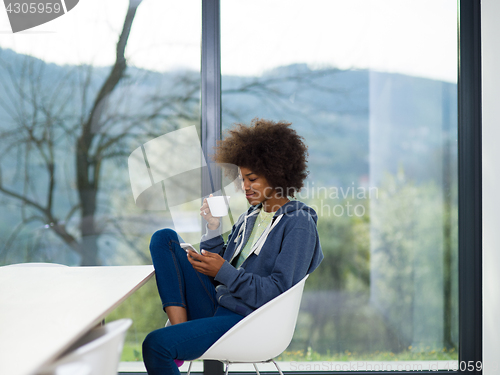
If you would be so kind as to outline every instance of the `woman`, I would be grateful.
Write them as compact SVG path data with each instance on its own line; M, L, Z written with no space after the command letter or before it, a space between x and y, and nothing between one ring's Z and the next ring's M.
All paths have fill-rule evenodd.
M227 134L224 140L219 142L214 159L218 163L230 164L239 167L226 169L226 174L235 178L237 173L250 207L235 223L225 244L221 234L220 219L212 216L205 198L199 214L206 220L207 230L200 243L201 254L191 251L187 253L178 244L183 241L173 230L167 229L156 232L152 237L150 246L160 296L171 326L151 332L143 342L143 358L149 374L179 374L178 366L185 360L197 359L219 338L245 316L288 289L316 268L323 259L316 226L317 216L314 210L298 200L290 200L302 187L307 174L307 147L300 136L290 127L290 123L256 119L248 126L239 124Z

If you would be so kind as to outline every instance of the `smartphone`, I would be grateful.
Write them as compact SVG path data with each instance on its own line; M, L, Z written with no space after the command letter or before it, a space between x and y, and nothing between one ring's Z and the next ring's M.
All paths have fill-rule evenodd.
M191 250L199 254L199 251L190 244L188 243L180 243L181 248L182 248L187 252L189 250Z

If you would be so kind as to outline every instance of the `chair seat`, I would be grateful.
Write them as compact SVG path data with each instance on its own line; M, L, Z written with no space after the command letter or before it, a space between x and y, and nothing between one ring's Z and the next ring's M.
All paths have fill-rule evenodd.
M279 355L287 348L292 339L295 328L304 287L308 274L303 279L291 288L259 308L240 321L211 346L199 359L208 359L217 360L227 363L244 363L267 362Z

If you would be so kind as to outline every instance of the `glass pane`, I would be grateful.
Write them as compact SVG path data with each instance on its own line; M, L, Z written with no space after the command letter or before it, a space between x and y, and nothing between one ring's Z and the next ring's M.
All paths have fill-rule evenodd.
M53 262L71 265L112 265L151 264L148 246L152 233L159 228L174 227L188 240L194 232L198 241L200 234L189 210L189 201L196 197L196 216L198 220L201 191L201 151L191 149L189 161L194 160L197 168L187 164L185 152L183 162L175 158L181 146L189 147L200 141L200 72L201 2L190 0L181 2L159 0L129 1L108 2L85 0L55 20L21 33L3 32L0 37L0 204L1 209L0 242L0 265L24 262ZM166 320L153 280L111 315L110 319L126 316L135 320L128 337L123 359L127 361L142 361L140 346L147 333L164 325ZM2 31L10 28L6 13L1 14ZM179 182L179 174L190 179Z
M249 123L254 117L290 121L309 146L309 175L306 185L297 198L312 206L318 214L318 228L325 259L308 280L294 339L280 359L285 370L300 371L456 369L458 336L457 221L457 2L452 0L428 1L371 0L253 1L222 0L221 5L223 130L238 122Z

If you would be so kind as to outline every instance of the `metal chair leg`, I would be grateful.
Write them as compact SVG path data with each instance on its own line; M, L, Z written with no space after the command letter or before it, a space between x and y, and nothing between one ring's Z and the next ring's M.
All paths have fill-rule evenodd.
M193 363L194 362L190 361L187 373L187 375L190 375L191 368Z
M274 359L272 361L278 370L280 374L280 375L284 375L283 374L277 363L276 363Z
M260 375L260 373L256 364L257 363L253 363L253 365L257 374L258 375Z
M229 366L229 362L225 362L226 364L226 368L225 375L228 375Z

